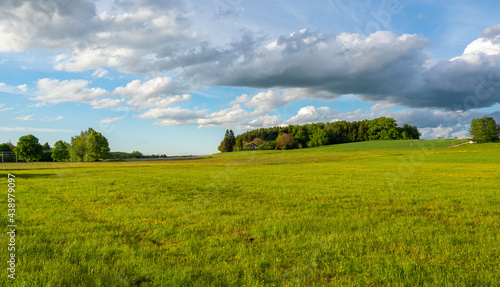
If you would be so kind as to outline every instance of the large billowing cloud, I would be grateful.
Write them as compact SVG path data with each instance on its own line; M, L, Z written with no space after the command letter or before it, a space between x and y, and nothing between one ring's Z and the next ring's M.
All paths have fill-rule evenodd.
M466 49L463 55L447 61L437 61L423 50L429 45L429 41L418 35L396 35L391 32L377 32L368 36L346 33L325 35L320 33L303 30L266 44L253 42L244 38L242 42L253 48L243 53L232 49L220 54L215 61L186 68L186 75L204 79L220 85L266 88L272 87L305 89L312 99L319 94L324 98L332 99L345 94L356 94L366 101L384 101L411 107L425 107L442 108L450 110L465 110L490 106L500 102L500 43L498 36L494 36L498 29L491 29L487 32L488 38L479 39ZM205 71L217 70L218 74L210 74Z
M463 54L475 54L482 53L488 55L500 55L500 25L495 25L497 26L487 28L482 32L482 37L474 41L468 45Z
M302 30L287 37L283 36L273 42L256 44L248 39L243 39L240 45L254 46L245 53L230 51L225 54L237 53L238 57L234 61L230 58L231 62L217 61L217 68L220 73L221 77L213 77L213 81L221 84L260 87L293 87L331 89L339 89L338 95L350 93L346 90L356 89L358 93L364 93L371 90L370 85L376 85L375 80L380 80L381 70L394 70L395 66L406 66L412 69L419 68L407 62L425 62L429 58L420 52L428 43L427 39L414 35L397 36L390 32L378 32L367 37L362 35L344 33L336 35L330 34L326 35L306 30ZM352 84L362 77L370 82L361 87ZM406 74L413 74L413 70L408 70Z
M0 52L21 52L30 47L52 49L50 50L61 52L56 58L55 68L59 70L73 71L96 70L103 67L116 67L125 72L148 72L154 70L157 58L167 58L182 51L194 44L198 44L195 31L188 31L190 24L189 18L191 14L183 11L182 1L116 1L110 11L99 12L94 1L86 0L79 1L57 0L18 0L3 1L0 13Z
M59 49L65 47L69 42L68 40L76 36L85 38L88 34L86 27L92 24L92 20L95 16L95 5L90 1L78 1L50 0L46 1L26 0L7 0L2 2L2 8L0 11L0 33L1 37L0 46L0 52L7 52L12 51L19 52L31 47L38 47Z

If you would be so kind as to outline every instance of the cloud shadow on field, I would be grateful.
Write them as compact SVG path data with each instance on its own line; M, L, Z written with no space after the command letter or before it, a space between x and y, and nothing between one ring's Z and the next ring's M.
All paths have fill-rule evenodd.
M50 178L57 177L57 174L51 173L49 174L20 174L16 175L16 179L24 179L41 178Z

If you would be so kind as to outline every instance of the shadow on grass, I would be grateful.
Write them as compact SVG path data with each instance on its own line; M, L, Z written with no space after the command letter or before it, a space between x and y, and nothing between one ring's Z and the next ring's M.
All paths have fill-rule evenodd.
M52 178L57 176L57 174L56 174L50 173L52 174L18 174L17 173L16 178L26 179L39 178Z

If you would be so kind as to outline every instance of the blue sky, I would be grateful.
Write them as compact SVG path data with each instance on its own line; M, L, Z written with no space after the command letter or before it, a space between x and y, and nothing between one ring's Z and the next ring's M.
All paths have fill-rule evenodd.
M109 140L112 151L140 151L146 154L184 155L215 153L226 129L233 129L236 134L262 127L342 120L353 121L385 116L394 118L401 124L406 123L417 126L426 138L449 137L464 137L471 119L490 115L500 122L500 4L496 1L411 1L407 0L363 1L320 0L316 1L262 1L230 0L188 1L137 0L96 1L56 0L34 1L6 1L0 12L0 142L17 141L21 135L32 134L52 146L58 140L70 141L71 137L90 127L102 132Z

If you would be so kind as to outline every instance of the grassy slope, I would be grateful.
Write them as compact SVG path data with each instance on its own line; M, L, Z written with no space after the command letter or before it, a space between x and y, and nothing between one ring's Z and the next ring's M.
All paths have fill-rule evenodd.
M450 149L438 148L433 140L412 149L395 148L363 149L347 145L288 151L264 151L216 155L205 160L149 163L51 164L5 164L0 166L3 174L10 172L17 175L17 206L19 262L16 285L87 286L101 285L108 286L233 286L254 285L273 286L351 285L430 286L496 286L500 284L499 255L500 197L498 193L500 144L468 145ZM6 269L1 268L0 285L7 281ZM7 251L0 253L3 263L7 260ZM5 174L0 183L7 186ZM6 206L6 199L2 196L1 205ZM371 142L373 148L381 143Z
M462 139L441 139L439 140L398 140L370 141L342 144L323 146L319 148L324 149L407 149L411 148L422 149L431 149L438 148L447 147L467 141Z

